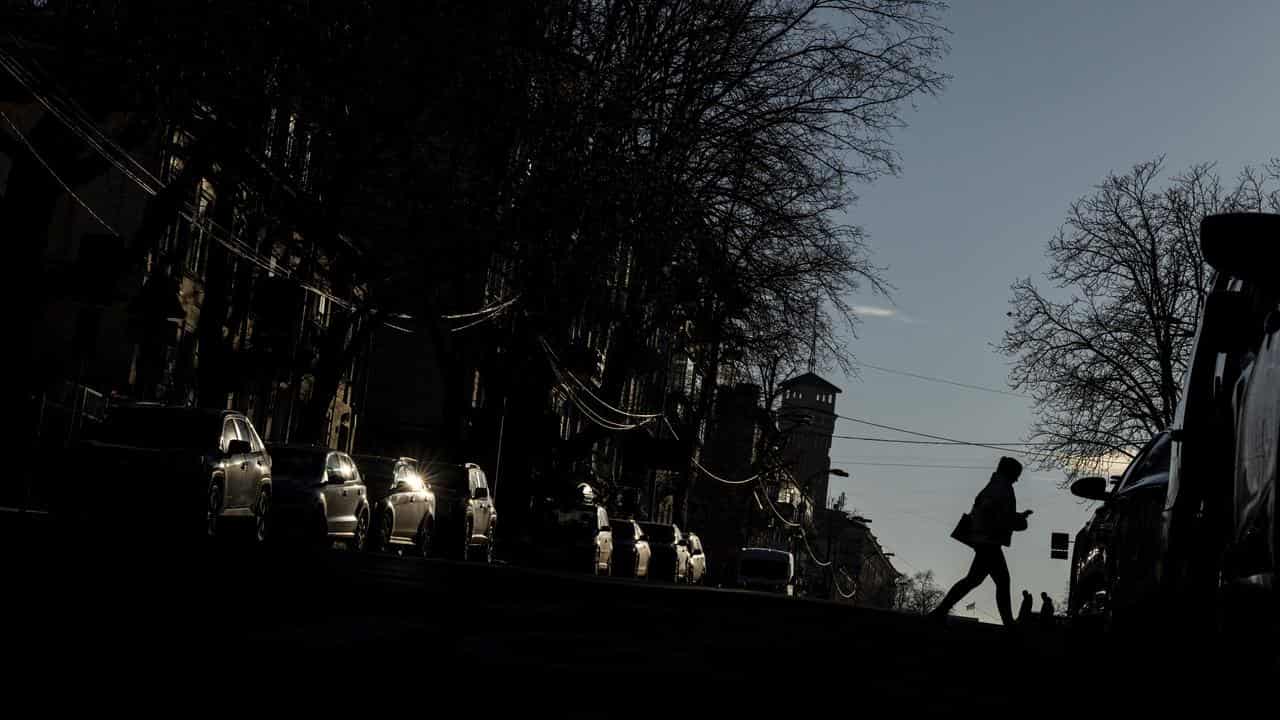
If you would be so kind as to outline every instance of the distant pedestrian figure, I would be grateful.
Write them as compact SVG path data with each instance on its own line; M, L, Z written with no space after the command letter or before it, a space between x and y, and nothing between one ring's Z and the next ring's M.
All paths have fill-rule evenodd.
M930 616L938 621L945 618L953 607L968 593L981 584L987 576L991 576L997 587L997 603L1002 621L1007 626L1013 626L1015 622L1011 607L1009 571L1001 547L1010 545L1013 531L1025 530L1031 510L1017 511L1013 484L1017 482L1022 470L1021 464L1013 458L1002 457L988 483L976 498L964 534L957 537L975 549L975 556L967 575L955 584Z
M1040 614L1040 620L1042 628L1048 629L1053 627L1054 623L1054 605L1047 593L1041 592L1042 604Z
M1034 599L1030 592L1024 589L1022 592L1022 599L1017 619L1018 624L1024 624L1029 622L1033 615L1034 603Z

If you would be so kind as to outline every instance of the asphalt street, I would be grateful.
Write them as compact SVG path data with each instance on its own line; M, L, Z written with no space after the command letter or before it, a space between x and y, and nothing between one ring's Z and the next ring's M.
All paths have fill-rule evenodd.
M318 662L359 669L357 676L397 667L396 677L455 677L493 687L545 677L551 688L572 687L605 697L632 698L661 706L760 708L762 703L816 702L827 694L869 707L911 707L916 714L1014 706L1087 704L1099 692L1138 702L1137 686L1107 681L1126 666L1116 648L1075 642L1066 631L1029 628L1013 634L996 626L958 621L940 627L917 616L826 602L723 589L675 586L516 567L332 550L256 550L228 542L180 551L160 543L113 542L110 538L72 538L48 532L45 521L4 516L6 616L13 620L9 646L14 668L33 677L66 677L68 662L90 667L98 680L115 673L155 676L193 667L227 667L227 658L266 664L274 678L300 672ZM1146 656L1127 665L1126 683L1172 677Z

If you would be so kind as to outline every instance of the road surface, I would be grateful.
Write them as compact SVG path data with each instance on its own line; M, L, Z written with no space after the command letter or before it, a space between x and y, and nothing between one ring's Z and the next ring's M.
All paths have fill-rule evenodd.
M743 591L670 586L514 567L341 551L256 551L229 542L179 553L157 544L137 544L105 538L51 538L39 522L19 522L3 517L8 605L18 641L9 644L14 669L36 678L66 678L68 660L90 668L94 677L192 677L192 668L215 668L216 687L230 689L255 676L263 663L279 678L319 665L349 668L360 678L377 668L396 668L397 682L457 675L499 690L507 683L546 677L552 692L640 694L644 701L629 708L666 707L757 708L767 704L813 703L828 695L859 707L911 708L911 715L967 708L1090 706L1117 671L1117 657L1094 646L1078 647L1065 632L1031 629L1013 634L995 626L959 621L941 627L910 615ZM1164 678L1168 675L1138 664L1125 677Z

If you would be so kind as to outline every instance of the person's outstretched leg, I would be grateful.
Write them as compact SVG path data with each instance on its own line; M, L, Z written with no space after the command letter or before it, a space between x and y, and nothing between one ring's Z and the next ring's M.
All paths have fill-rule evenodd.
M987 552L988 556L986 565L996 585L997 590L996 597L1000 615L1004 626L1011 627L1016 624L1011 608L1011 583L1009 571L1001 549L997 546L991 546Z
M983 553L979 550L975 555L974 559L966 576L957 581L937 607L929 615L939 618L945 617L955 605L968 593L981 584L989 572L986 566L986 562L983 557Z

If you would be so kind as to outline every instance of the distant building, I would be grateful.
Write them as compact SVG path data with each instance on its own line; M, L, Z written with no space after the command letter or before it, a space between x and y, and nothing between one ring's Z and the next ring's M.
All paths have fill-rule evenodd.
M787 439L783 455L792 472L792 476L817 508L827 507L830 463L829 453L835 426L835 400L841 389L811 371L781 383L782 396L778 419L778 427Z

